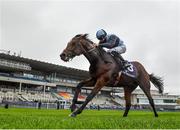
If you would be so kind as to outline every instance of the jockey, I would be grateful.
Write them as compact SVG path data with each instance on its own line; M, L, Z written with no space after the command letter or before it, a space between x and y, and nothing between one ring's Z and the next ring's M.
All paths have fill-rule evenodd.
M121 62L122 62L123 68L127 67L126 64L127 66L126 62L121 55L122 54L126 52L126 47L124 43L120 38L113 34L107 34L105 30L101 29L96 32L96 36L99 41L99 46L102 47L108 48L110 50L107 50L107 52L115 56L116 58L116 56L120 58Z

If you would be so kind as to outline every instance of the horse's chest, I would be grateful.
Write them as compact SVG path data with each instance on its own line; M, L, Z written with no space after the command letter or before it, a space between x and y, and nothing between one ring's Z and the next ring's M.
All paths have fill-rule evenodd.
M96 73L97 69L95 65L89 67L89 72L91 75Z

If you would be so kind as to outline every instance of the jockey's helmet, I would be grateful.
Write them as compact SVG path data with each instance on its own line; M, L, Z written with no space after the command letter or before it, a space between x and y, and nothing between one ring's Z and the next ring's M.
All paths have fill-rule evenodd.
M97 39L102 40L106 37L107 34L105 30L101 29L97 31L96 34Z

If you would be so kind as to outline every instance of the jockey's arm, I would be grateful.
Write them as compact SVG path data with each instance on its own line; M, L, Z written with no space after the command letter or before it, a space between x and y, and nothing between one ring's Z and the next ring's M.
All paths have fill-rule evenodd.
M112 37L108 42L102 43L100 41L99 46L108 48L112 48L116 43L116 42L118 39L116 36L115 38L113 34Z
M111 48L111 43L105 42L107 43L99 43L99 46L102 47Z

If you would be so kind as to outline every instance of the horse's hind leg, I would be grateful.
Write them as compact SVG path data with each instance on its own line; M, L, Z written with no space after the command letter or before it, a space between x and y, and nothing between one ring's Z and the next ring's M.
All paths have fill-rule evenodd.
M124 113L123 116L123 117L127 117L129 110L131 106L131 94L133 91L134 90L135 90L137 86L131 86L127 87L124 87L124 92L126 104L126 108Z
M82 102L77 101L77 99L82 87L84 86L89 87L90 86L94 86L96 82L96 80L92 78L88 79L79 83L76 88L74 96L72 101L72 105L70 106L71 110L72 113L76 108L76 105L74 104L79 104Z
M150 93L150 81L148 80L149 78L145 76L146 77L142 80L141 80L139 85L140 87L146 95L149 101L149 102L153 109L155 117L158 117L158 115L155 108L154 102Z

